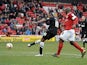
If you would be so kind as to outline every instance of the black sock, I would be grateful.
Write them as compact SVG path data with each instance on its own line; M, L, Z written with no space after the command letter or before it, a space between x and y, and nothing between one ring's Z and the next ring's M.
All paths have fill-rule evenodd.
M30 44L31 46L35 45L35 42L34 42Z
M85 48L85 40L83 43L83 47Z
M43 48L40 47L39 51L40 53L41 54L42 54Z
M87 43L87 41L84 42Z

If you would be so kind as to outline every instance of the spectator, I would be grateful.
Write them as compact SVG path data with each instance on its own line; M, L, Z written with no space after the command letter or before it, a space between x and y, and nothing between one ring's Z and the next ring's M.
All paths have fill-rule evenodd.
M31 29L28 28L25 32L25 35L31 35L32 33Z

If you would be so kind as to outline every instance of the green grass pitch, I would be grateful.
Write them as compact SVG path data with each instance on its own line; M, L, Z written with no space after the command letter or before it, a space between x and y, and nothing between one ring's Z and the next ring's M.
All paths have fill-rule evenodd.
M57 58L52 56L57 50L57 46L58 46L57 42L47 42L45 43L44 52L43 51L44 55L43 57L35 57L34 55L38 54L39 50L38 52L39 48L39 45L38 44L29 48L28 46L27 48L27 44L29 43L23 43L19 42L17 43L13 43L14 47L11 49L7 49L6 47L6 43L2 43L4 42L0 43L0 65L87 65L87 53L84 58L81 58L81 56L80 52L68 43L69 42L64 43L64 48L62 50L60 58ZM82 43L80 42L79 43L82 47Z

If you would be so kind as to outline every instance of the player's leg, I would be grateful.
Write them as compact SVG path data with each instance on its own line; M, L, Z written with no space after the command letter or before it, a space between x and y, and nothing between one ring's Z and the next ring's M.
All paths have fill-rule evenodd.
M71 41L70 40L70 44L74 46L76 48L81 52L83 51L83 48L81 47L80 46L77 42Z
M51 36L51 34L48 30L46 33L42 38L40 42L39 54L37 55L34 56L43 56L43 53L44 41L50 38Z
M85 49L85 43L87 43L85 39L83 41L83 46Z
M36 41L30 44L28 44L28 47L30 47L41 42L41 40L36 40Z
M44 35L42 39L41 39L39 51L39 55L37 55L35 56L43 55L43 51L44 43L45 40L49 40L50 39L56 35L56 32L55 34L50 32L52 32L51 30L49 33L48 31L45 37Z
M49 31L48 31L46 32L45 32L42 38L42 40L37 40L34 42L30 44L28 44L28 47L30 47L41 42L42 41L47 39L50 35Z
M57 55L60 55L60 53L63 47L63 42L64 42L61 38L59 41L58 52L57 50Z
M83 46L85 49L85 42L86 44L85 39L85 31L83 30L81 34L82 44L83 42Z
M81 57L83 58L86 52L86 50L84 48L80 47L80 46L77 42L71 41L70 42L71 46L72 45L80 51L82 55Z
M82 58L84 56L86 51L85 50L84 48L80 47L80 45L76 42L75 41L75 32L72 28L72 30L70 30L70 37L67 39L69 40L71 45L72 45L76 48L82 53Z
M43 36L40 43L39 54L34 56L43 56L43 52L44 42L46 39L45 40Z
M66 30L62 32L59 37L60 39L58 45L59 43L57 53L52 56L56 57L59 57L62 49L63 48L63 44L64 40L67 40L68 36L69 36L67 31Z
M34 56L43 56L43 53L42 53L44 45L44 41L47 40L42 37L42 39L41 40L37 40L34 42L30 44L28 44L28 47L30 47L36 44L40 43L39 54Z
M65 42L61 39L60 38L59 43L57 53L52 56L57 57L59 57L62 49L63 47L63 42Z
M83 39L83 46L85 49L85 45L87 42L87 32L85 32L85 37Z

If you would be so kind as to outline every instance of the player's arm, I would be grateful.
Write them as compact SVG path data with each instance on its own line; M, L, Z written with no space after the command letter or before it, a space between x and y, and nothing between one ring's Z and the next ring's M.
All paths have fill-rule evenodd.
M73 21L73 26L72 27L73 29L76 28L77 22L78 24L78 20L77 16L73 15L75 14L70 14L70 16Z
M41 23L46 21L45 17L44 19L43 17L42 19L36 22L31 22L33 23L37 23L35 24Z
M42 19L37 22L40 23L41 23L46 21L45 17L44 19L43 17Z
M73 22L73 28L76 28L76 26L78 23L78 19L77 16Z

